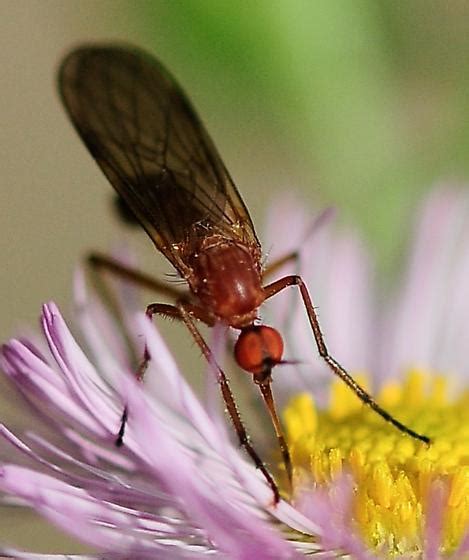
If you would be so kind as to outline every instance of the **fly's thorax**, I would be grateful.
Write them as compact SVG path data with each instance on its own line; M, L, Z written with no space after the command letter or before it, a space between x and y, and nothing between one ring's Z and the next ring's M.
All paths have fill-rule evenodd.
M261 273L258 254L256 250L231 240L206 238L198 250L193 253L190 263L193 273L190 283L193 291L199 299L201 303L212 311L214 315L236 328L251 324L257 318L257 309L265 298L261 283Z

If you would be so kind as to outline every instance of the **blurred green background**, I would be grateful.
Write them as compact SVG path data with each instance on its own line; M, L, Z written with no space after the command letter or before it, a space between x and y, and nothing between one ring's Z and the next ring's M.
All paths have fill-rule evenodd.
M437 182L464 181L469 173L469 3L461 1L416 0L409 2L374 0L225 2L221 1L30 1L0 2L1 121L0 158L2 186L0 190L1 298L0 333L2 340L37 318L40 303L53 297L65 310L69 309L73 267L90 248L106 250L118 239L131 238L147 258L153 253L150 244L136 234L125 234L110 212L110 188L72 130L59 103L53 84L58 61L70 47L82 41L117 40L131 41L154 52L178 78L199 111L247 203L261 233L265 204L277 193L290 192L311 203L311 208L336 205L342 218L361 229L377 257L383 276L394 270L402 255L418 199ZM168 265L153 258L148 268L158 274L170 270ZM41 549L53 549L48 539Z

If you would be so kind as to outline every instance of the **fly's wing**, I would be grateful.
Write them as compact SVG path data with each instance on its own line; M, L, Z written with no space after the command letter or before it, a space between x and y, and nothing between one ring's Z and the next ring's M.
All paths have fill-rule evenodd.
M59 76L59 90L66 109L76 129L90 152L113 186L141 223L158 248L180 272L184 271L187 253L200 237L211 231L258 247L259 243L246 208L214 145L183 91L165 68L154 58L140 50L123 46L85 46L71 52L61 64Z

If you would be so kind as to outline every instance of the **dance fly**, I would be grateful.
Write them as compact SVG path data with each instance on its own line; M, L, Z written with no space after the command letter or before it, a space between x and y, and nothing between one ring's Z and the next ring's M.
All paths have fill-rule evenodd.
M275 502L279 501L279 490L272 476L249 441L225 373L216 365L209 347L198 330L197 321L213 326L219 322L240 331L234 351L236 361L240 367L251 374L261 393L273 422L290 484L292 479L292 467L288 448L276 410L271 390L272 369L282 361L283 339L275 328L260 324L258 310L264 301L290 286L298 287L320 356L334 374L338 375L363 401L402 432L427 443L429 439L404 425L380 407L329 353L320 329L317 315L307 288L300 276L290 275L265 284L263 279L279 268L277 262L263 269L261 247L247 209L215 146L187 97L174 78L158 60L137 47L112 45L86 45L73 50L62 62L59 74L59 89L63 103L74 126L91 154L127 207L146 231L158 250L169 260L189 288L184 292L100 254L91 255L90 260L95 267L107 269L129 280L145 285L172 298L173 304L154 303L147 307L147 316L161 315L174 317L184 323L207 359L215 365L222 395L241 444L265 477L273 491ZM136 374L141 379L150 357L146 350ZM122 444L127 413L125 409L116 443ZM286 255L280 262L287 262L293 255Z

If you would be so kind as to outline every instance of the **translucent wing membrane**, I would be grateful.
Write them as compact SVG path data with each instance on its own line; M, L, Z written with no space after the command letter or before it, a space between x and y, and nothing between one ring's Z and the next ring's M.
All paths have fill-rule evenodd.
M185 261L207 232L238 239L244 243L259 246L249 214L215 147L187 98L174 79L157 60L137 49L120 46L96 47L91 46L78 49L70 53L61 66L59 77L59 87L63 102L78 132L89 150L113 186L142 224L156 245L181 273L185 270Z

